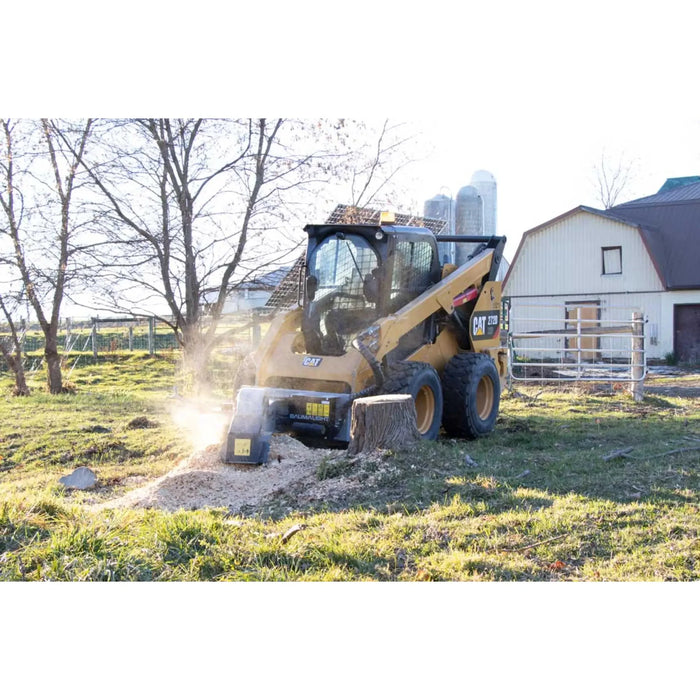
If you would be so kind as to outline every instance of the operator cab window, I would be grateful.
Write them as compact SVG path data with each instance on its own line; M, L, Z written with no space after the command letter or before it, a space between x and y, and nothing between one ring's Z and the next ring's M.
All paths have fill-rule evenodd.
M308 320L306 327L309 334L316 339L311 341L316 352L333 355L344 354L351 338L377 318L376 299L370 299L366 293L366 281L379 266L378 254L362 236L348 235L330 235L314 250L310 258L308 273L317 280L315 292L306 312Z
M309 264L309 274L314 276L319 281L315 299L316 303L331 294L337 294L336 305L347 307L364 306L366 302L362 299L364 278L378 266L377 255L368 242L359 236L347 235L343 239L333 236L325 239L314 251Z
M390 295L390 313L395 311L414 299L427 289L430 283L433 253L433 248L427 241L398 241L396 245L392 275Z

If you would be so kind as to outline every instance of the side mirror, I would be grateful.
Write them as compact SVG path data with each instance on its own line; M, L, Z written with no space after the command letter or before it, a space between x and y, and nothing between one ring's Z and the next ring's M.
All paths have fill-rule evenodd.
M306 278L306 294L309 301L313 301L318 287L318 280L316 276L311 275Z

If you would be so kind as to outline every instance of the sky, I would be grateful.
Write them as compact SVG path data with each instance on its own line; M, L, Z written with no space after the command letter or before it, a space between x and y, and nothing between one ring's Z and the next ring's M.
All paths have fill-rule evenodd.
M159 116L255 116L385 118L415 124L421 133L420 156L430 153L410 173L409 196L414 206L440 192L456 194L478 168L492 172L498 183L498 233L507 237L506 258L512 258L522 233L580 204L599 206L594 189L594 165L604 153L633 165L631 182L622 200L655 193L667 178L700 174L700 95L696 88L696 25L690 3L669 0L663 3L588 0L585 4L547 1L459 4L440 1L398 14L393 4L359 0L339 17L330 13L326 2L268 3L269 13L259 17L252 8L237 8L237 25L248 29L235 32L229 22L216 22L221 6L204 1L186 18L138 4L137 22L126 12L113 16L100 32L81 33L81 42L66 42L54 22L70 22L71 15L55 14L51 22L32 27L34 46L43 46L44 56L28 51L20 33L9 36L9 52L23 58L9 74L1 102L15 116L88 116L136 116L147 112ZM178 32L187 39L181 57L168 57L168 32ZM68 80L58 80L45 61L46 54L71 68ZM31 7L10 10L28 21Z

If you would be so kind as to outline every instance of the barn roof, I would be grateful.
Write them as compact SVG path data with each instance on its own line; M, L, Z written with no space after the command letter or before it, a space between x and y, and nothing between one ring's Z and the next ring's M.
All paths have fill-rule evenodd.
M504 283L508 280L511 271L515 268L522 246L528 235L578 213L584 212L626 224L637 228L657 272L666 289L700 289L700 199L700 181L692 178L675 178L668 180L656 194L618 205L606 210L601 210L581 205L524 233Z
M639 226L653 260L667 289L687 289L700 288L700 201L700 181L667 189L662 188L657 194L615 206L605 212L634 223Z

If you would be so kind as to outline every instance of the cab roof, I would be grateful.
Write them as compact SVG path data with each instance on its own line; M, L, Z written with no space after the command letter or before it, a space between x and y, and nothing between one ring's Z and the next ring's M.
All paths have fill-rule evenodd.
M387 225L361 224L307 224L303 230L311 237L321 237L332 234L336 232L353 233L365 236L372 236L378 232L382 232L386 235L408 235L410 234L428 236L434 239L434 234L430 229L422 227Z

